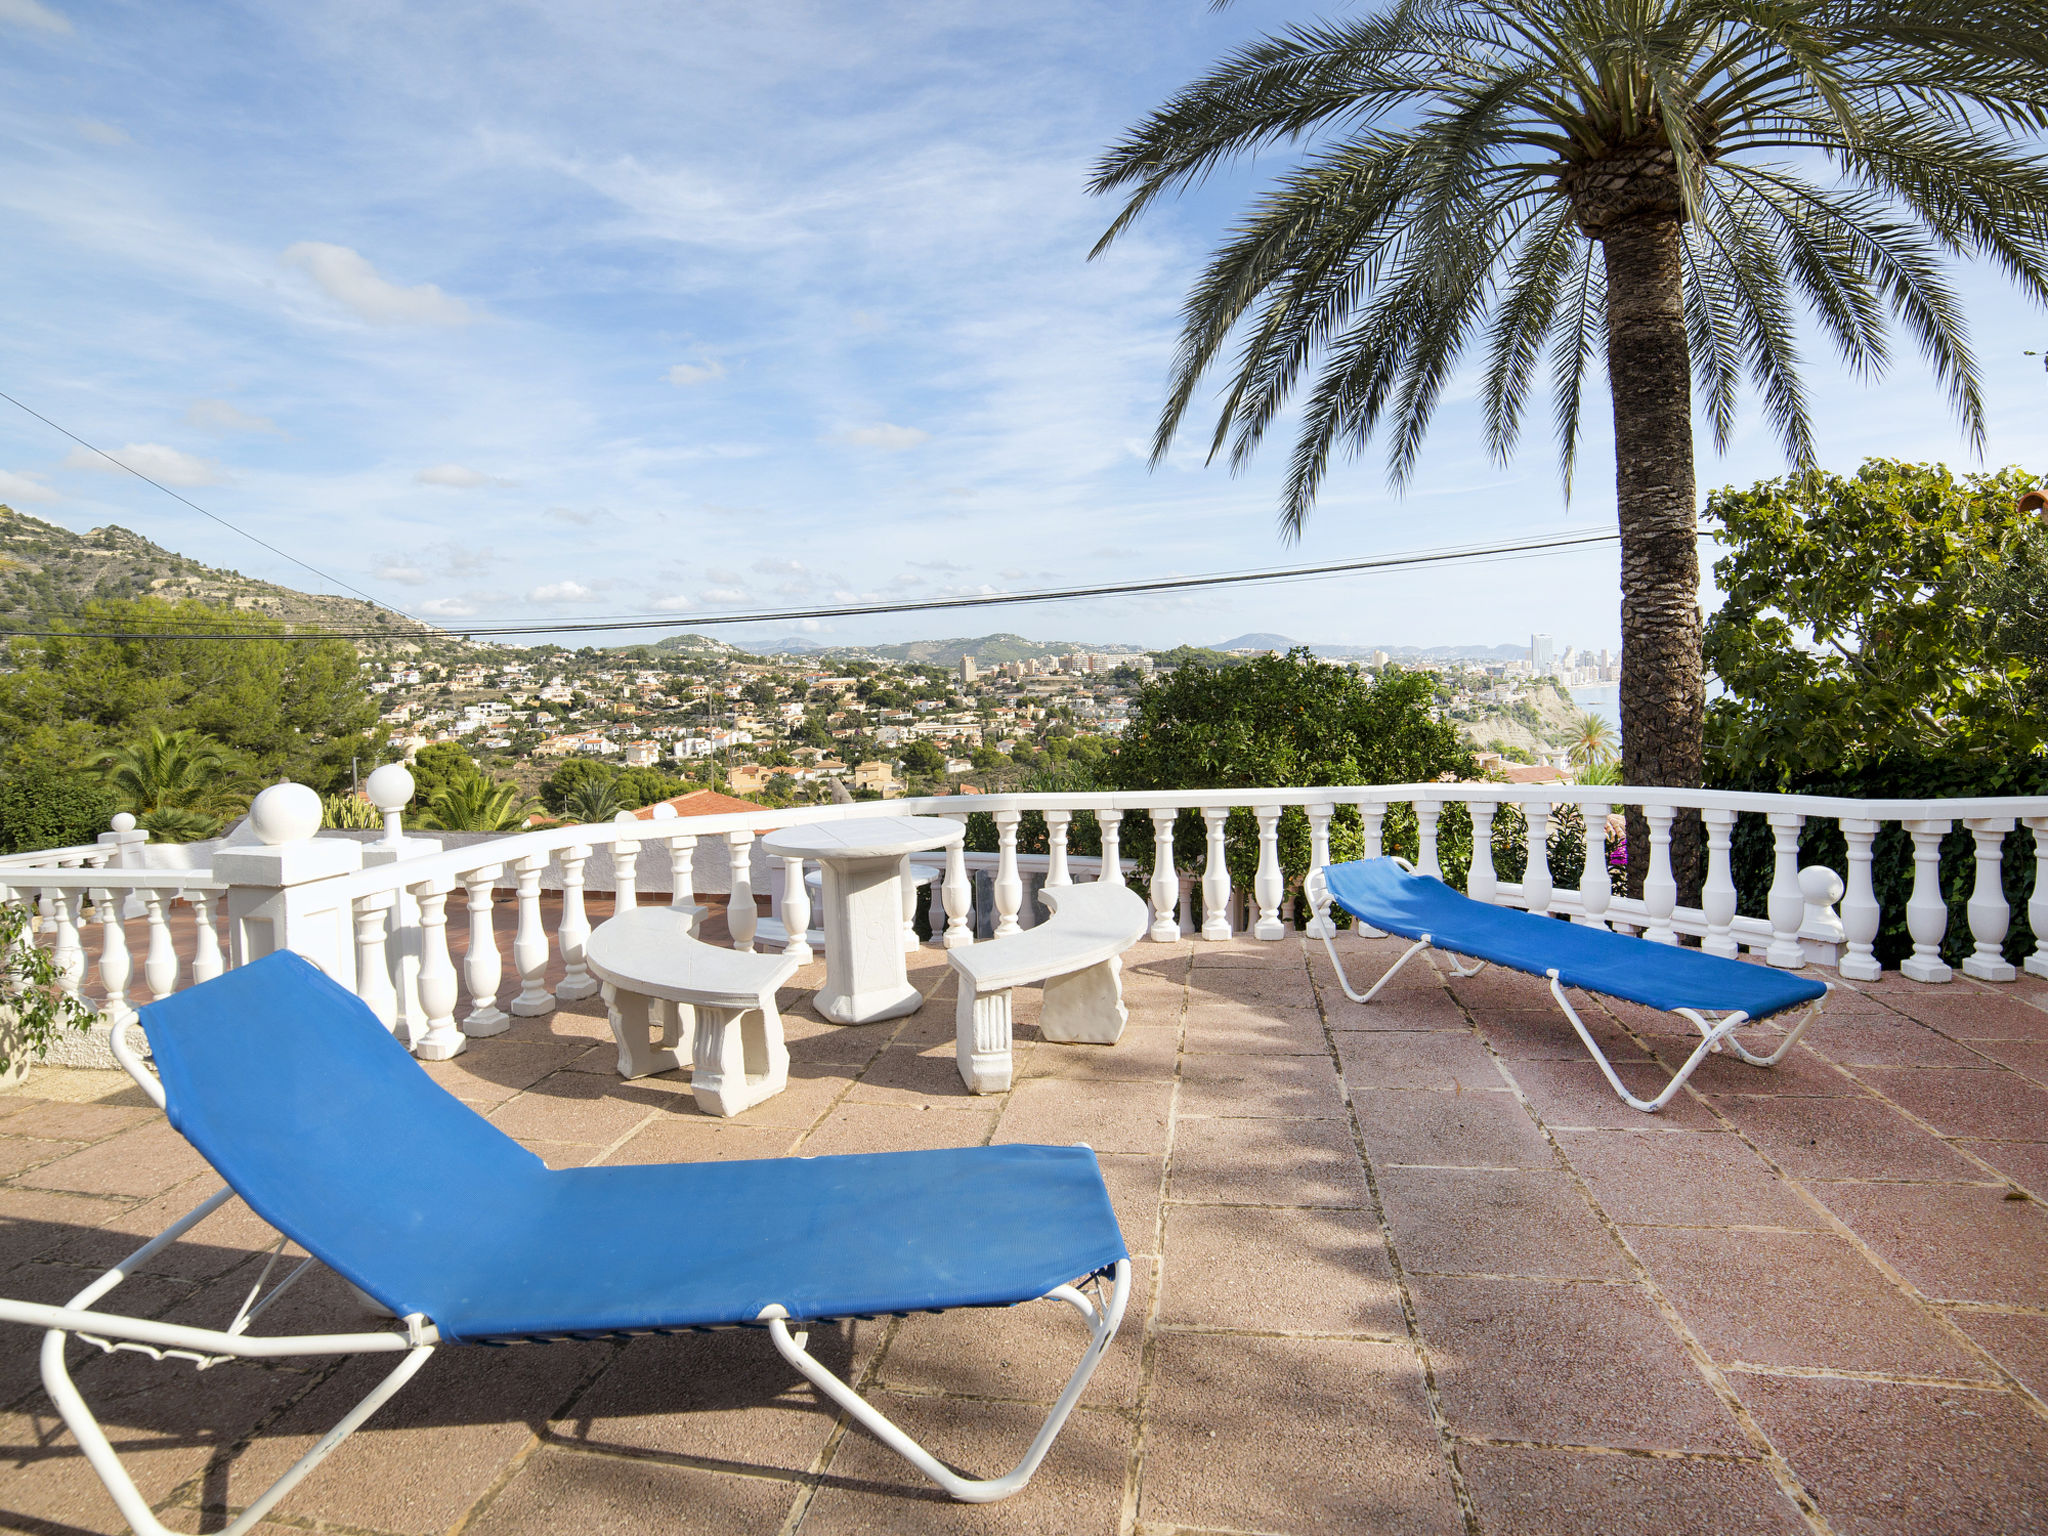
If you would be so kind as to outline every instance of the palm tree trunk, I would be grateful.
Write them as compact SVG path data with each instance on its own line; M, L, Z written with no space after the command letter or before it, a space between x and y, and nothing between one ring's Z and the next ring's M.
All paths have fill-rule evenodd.
M1679 217L1658 209L1614 222L1602 234L1607 293L1608 359L1613 408L1621 559L1622 668L1619 692L1624 772L1628 784L1695 788L1702 783L1704 699L1689 362L1682 300ZM1673 828L1672 860L1681 904L1696 905L1703 876L1698 814L1688 812ZM1639 897L1649 858L1648 827L1639 809L1628 810L1629 891Z

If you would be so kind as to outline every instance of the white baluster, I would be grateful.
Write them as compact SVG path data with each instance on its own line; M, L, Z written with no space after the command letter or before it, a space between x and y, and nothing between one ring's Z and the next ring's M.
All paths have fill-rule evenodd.
M1709 808L1701 810L1708 850L1708 870L1702 893L1702 910L1709 930L1701 946L1706 952L1726 958L1737 958L1741 949L1732 934L1732 921L1738 905L1738 893L1732 878L1732 834L1738 814L1730 809ZM1589 868L1592 855L1589 826Z
M1526 825L1527 860L1522 886L1525 906L1532 914L1547 914L1554 895L1555 887L1548 860L1548 842L1552 804L1547 802L1533 802L1523 806Z
M697 838L695 834L679 834L666 839L669 854L672 888L671 909L687 913L693 935L703 912L694 899L694 854Z
M192 983L196 985L214 979L223 973L224 967L215 916L215 895L212 891L198 890L183 893L193 913L195 924L195 950L191 970Z
M1173 830L1177 812L1170 809L1154 809L1149 812L1155 835L1155 859L1149 888L1155 917L1148 936L1155 942L1172 943L1180 938L1180 929L1176 910L1179 888L1173 861Z
M1055 888L1073 885L1068 863L1070 826L1073 812L1066 810L1048 810L1043 813L1048 832L1049 854L1048 867L1042 888Z
M1329 830L1335 806L1332 802L1310 803L1306 809L1310 827L1311 845L1310 870L1326 868L1330 861ZM1304 931L1311 938L1333 937L1336 931L1325 902L1319 906L1311 902L1311 917Z
M942 942L943 947L949 950L974 943L974 934L970 920L972 908L972 886L964 864L964 837L948 845L946 853L946 869L941 888L947 920ZM967 813L948 813L949 817L966 827Z
M1604 810L1603 806L1599 826L1594 826L1590 820L1592 809L1588 807L1587 852L1579 887L1581 912L1572 919L1577 924L1604 929L1608 927L1605 915L1612 900L1612 887L1605 854Z
M1386 811L1385 804L1378 802L1360 802L1363 850L1363 857L1370 859L1384 856L1384 823Z
M175 947L165 912L165 894L156 890L141 892L150 938L144 965L144 978L154 1001L160 1001L175 992L179 966Z
M2035 936L2036 950L2026 958L2024 969L2033 975L2048 976L2048 817L2029 817L2023 823L2034 833L2036 854L2036 879L2028 906L2029 924Z
M544 983L550 951L541 913L540 887L548 859L544 853L521 858L514 866L517 888L517 925L513 947L513 962L521 981L521 991L511 1004L511 1014L522 1017L543 1016L556 1008L556 1000Z
M1277 941L1285 936L1285 928L1279 917L1279 910L1284 891L1277 844L1277 830L1282 808L1276 806L1261 806L1254 809L1257 824L1258 856L1254 887L1260 913L1252 936L1261 941Z
M1847 949L1840 962L1839 973L1846 979L1874 982L1882 977L1882 968L1874 954L1874 942L1881 924L1881 909L1874 892L1872 872L1873 842L1881 826L1877 821L1843 819L1839 824L1847 846L1848 875L1840 913Z
M56 931L52 951L53 964L57 972L59 991L75 999L81 995L81 985L84 972L84 953L78 929L77 915L83 904L81 894L61 887L52 893L52 916Z
M590 928L585 905L585 865L592 851L590 844L574 844L560 851L563 875L562 915L556 936L565 966L565 977L554 989L554 997L562 1003L594 996L600 985L587 971L586 948Z
M458 993L456 973L452 963L446 935L446 903L454 884L448 880L429 880L409 887L418 903L421 949L417 988L426 1026L424 1035L414 1043L414 1055L425 1060L448 1060L466 1050L467 1039L455 1023L454 1012Z
M1766 815L1774 841L1774 872L1768 900L1768 912L1773 934L1766 953L1767 963L1776 968L1797 969L1806 965L1806 955L1797 937L1806 906L1798 882L1799 834L1805 818L1797 813L1774 811Z
M993 812L998 844L998 864L992 892L997 916L992 935L999 938L1021 931L1017 916L1022 901L1022 884L1017 865L1016 839L1020 812L1013 810Z
M1201 884L1203 913L1202 939L1213 941L1226 941L1233 935L1229 912L1230 878L1227 864L1226 835L1229 807L1207 807L1202 810L1206 837L1206 862Z
M472 1038L494 1036L510 1029L511 1017L496 1006L496 998L503 975L503 965L494 930L493 884L503 873L503 865L492 865L462 875L468 906L468 947L464 962L464 978L473 1004L462 1024L463 1033Z
M634 910L638 903L637 886L637 862L640 846L637 840L621 839L611 845L614 874L614 892L613 915ZM631 811L620 811L614 818L615 823L631 824L637 822Z
M1492 853L1492 826L1498 806L1493 801L1475 801L1468 804L1472 825L1472 857L1467 879L1467 894L1473 900L1491 905L1498 900L1498 880Z
M917 886L914 869L909 857L905 856L899 865L899 884L901 895L901 946L905 953L915 952L920 946L914 929Z
M1441 880L1442 873L1439 861L1437 831L1442 808L1441 802L1421 798L1414 803L1418 829L1418 858L1416 864L1417 873Z
M1969 819L1965 823L1975 842L1975 881L1966 911L1975 946L1974 953L1964 959L1962 969L1966 975L1991 982L2015 982L2018 970L2003 958L2002 946L2010 926L2010 909L2003 892L2002 863L2004 837L2016 828L2014 818Z
M805 877L805 860L800 857L783 857L784 879L781 905L783 921L787 936L783 953L796 959L799 965L809 964L815 957L807 938L811 914L809 893Z
M387 1031L395 1031L398 1011L397 993L392 980L387 946L389 915L396 902L395 892L384 892L362 898L357 904L354 918L357 953L357 994Z
M1101 839L1102 859L1097 878L1123 881L1120 859L1120 837L1123 813L1118 810L1097 811L1097 820Z
M751 954L758 921L758 912L754 898L751 864L754 835L750 829L726 833L731 865L731 889L727 910L727 922L734 949Z
M1643 898L1647 919L1644 937L1654 942L1676 945L1678 937L1671 921L1676 905L1677 888L1670 856L1671 829L1675 813L1672 807L1644 805L1643 810L1650 832L1650 851Z
M101 952L98 969L105 998L102 1013L118 1029L136 1016L127 999L127 988L134 972L123 926L121 896L110 889L100 889L93 892L101 930Z
M1940 842L1953 826L1949 820L1916 820L1903 823L1913 843L1914 880L1907 908L1907 926L1913 941L1913 953L1904 960L1900 970L1907 979L1929 984L1945 983L1952 979L1952 969L1940 958L1939 947L1947 927L1948 913L1940 882Z

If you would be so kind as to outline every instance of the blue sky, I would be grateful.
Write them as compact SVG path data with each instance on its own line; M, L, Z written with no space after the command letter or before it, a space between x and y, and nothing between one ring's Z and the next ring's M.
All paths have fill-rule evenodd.
M1185 284L1259 173L1251 166L1152 216L1104 261L1084 257L1113 210L1084 193L1087 167L1113 137L1232 45L1318 8L1247 2L1215 15L1201 0L674 4L152 4L0 0L0 262L11 310L0 388L272 542L401 609L449 624L696 611L1085 582L1320 560L1612 523L1611 460L1601 405L1571 506L1558 489L1545 412L1506 471L1488 461L1469 389L1452 392L1408 495L1390 496L1376 457L1337 471L1301 545L1282 546L1273 522L1280 451L1237 478L1187 450L1155 472L1145 462ZM1172 644L1263 630L1329 643L1501 643L1540 629L1588 645L1618 642L1612 548L1535 560L1205 594L825 624L819 638L890 640L1009 629L1044 638ZM130 478L92 466L46 427L0 403L0 501L78 529L115 521L201 560L310 589L323 584ZM1847 469L1869 453L1971 462L1939 394L1905 343L1890 379L1868 388L1814 355L1810 373L1822 462ZM1989 274L1963 278L1991 414L1986 464L2048 465L2043 318ZM1751 412L1725 460L1702 451L1702 488L1780 472L1776 443Z

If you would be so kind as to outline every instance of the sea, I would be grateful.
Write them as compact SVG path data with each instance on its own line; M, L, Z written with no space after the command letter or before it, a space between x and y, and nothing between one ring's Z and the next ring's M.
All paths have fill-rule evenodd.
M1599 715L1610 723L1618 739L1621 727L1618 703L1618 684L1610 683L1601 685L1571 688L1570 693L1574 702L1581 710Z

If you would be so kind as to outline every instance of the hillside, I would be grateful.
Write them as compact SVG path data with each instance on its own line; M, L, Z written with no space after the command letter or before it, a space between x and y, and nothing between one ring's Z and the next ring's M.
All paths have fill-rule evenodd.
M114 524L79 534L0 504L0 628L26 628L53 618L74 618L89 600L157 597L172 601L193 600L294 623L389 631L392 641L403 647L411 636L437 636L442 632L360 599L303 592L200 564Z

